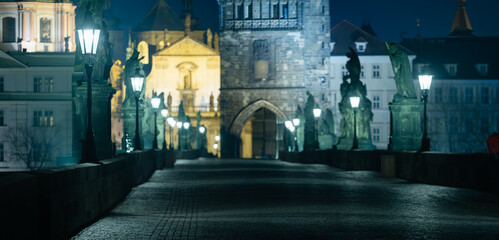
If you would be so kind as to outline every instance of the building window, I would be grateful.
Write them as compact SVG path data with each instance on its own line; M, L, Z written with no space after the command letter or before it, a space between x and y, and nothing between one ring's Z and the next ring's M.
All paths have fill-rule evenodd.
M442 88L436 88L435 91L435 95L434 100L435 98L435 103L442 103L443 97L443 93Z
M357 50L359 51L357 52L365 52L367 47L367 42L355 42Z
M240 4L235 5L235 15L236 15L235 19L242 20L244 16L243 8L243 4L242 3Z
M342 68L342 76L347 76L348 74L348 70L347 70L345 65L343 65Z
M455 64L449 64L445 65L445 66L449 75L452 76L456 76L457 72L457 65Z
M35 77L34 80L34 92L53 92L53 78L51 77Z
M380 109L380 96L376 95L374 96L373 97L372 108L375 109Z
M380 65L373 65L373 78L380 78Z
M481 103L484 104L488 104L489 102L489 88L487 87L482 87L481 90L481 94L480 92L481 98Z
M454 87L450 87L452 88L449 88L449 103L456 104L454 103L458 103L458 89Z
M2 110L0 110L0 126L5 126L4 117L4 111Z
M4 152L4 144L2 143L0 143L0 162L4 162L5 161Z
M361 71L360 76L361 78L365 78L364 69L364 65L361 65Z
M45 112L39 111L34 111L33 115L34 117L34 122L33 126L38 127L52 127L54 126L54 122L53 111L43 111Z
M322 5L321 8L321 12L324 16L325 12L325 6Z
M325 31L325 27L324 24L322 24L321 29L322 33L323 32Z
M279 17L279 4L273 4L272 7L272 14L271 18L274 19L278 19Z
M50 43L51 41L51 21L49 18L43 17L45 18L40 18L40 42L43 43Z
M326 59L324 58L322 58L321 65L325 65L326 63Z
M478 71L481 76L487 76L488 72L488 64L477 64L476 67Z
M282 7L282 14L283 14L281 18L286 19L288 19L289 14L288 11L289 13L289 8L287 3L285 4L283 4Z
M465 103L471 104L469 103L474 103L474 93L473 88L469 87L465 88Z
M4 92L4 77L2 76L0 76L0 92Z
M5 42L16 42L16 22L15 18L11 17L6 17L2 19L2 27L3 31L2 36L2 41Z
M252 5L251 3L249 4L245 4L244 7L244 19L252 19Z
M373 128L373 142L375 143L379 143L380 141L380 129L378 128Z
M325 84L326 82L326 77L320 77L320 82L321 84Z

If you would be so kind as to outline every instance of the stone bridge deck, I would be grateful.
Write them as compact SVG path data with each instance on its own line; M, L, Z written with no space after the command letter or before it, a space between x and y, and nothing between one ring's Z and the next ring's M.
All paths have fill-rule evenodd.
M403 180L381 178L377 172L349 172L321 165L303 165L276 161L199 159L195 160L176 160L175 169L157 170L149 181L134 188L127 198L106 216L76 235L73 239L499 239L499 196L472 190L409 183Z

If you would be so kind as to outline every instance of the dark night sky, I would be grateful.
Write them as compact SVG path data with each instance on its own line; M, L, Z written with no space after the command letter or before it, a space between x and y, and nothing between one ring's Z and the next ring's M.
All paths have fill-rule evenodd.
M343 20L347 20L360 26L364 20L370 21L379 38L383 40L398 40L402 31L407 32L406 37L414 37L416 33L416 20L419 16L421 23L421 32L424 37L443 37L449 33L454 19L457 7L457 0L335 0L331 0L331 14L332 18L331 27ZM499 36L499 0L467 0L467 9L475 34L479 36ZM113 0L112 8L115 15L121 19L123 29L128 29L128 25L134 28L156 2L158 0ZM194 15L202 21L201 28L209 27L213 30L218 31L218 8L216 0L193 0L194 10ZM166 0L166 2L180 14L180 6L181 0Z

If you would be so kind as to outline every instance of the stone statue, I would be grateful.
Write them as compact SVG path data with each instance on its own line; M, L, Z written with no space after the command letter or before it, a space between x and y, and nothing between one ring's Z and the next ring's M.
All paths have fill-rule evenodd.
M185 34L188 35L190 34L191 30L191 15L192 14L188 13L185 18Z
M315 135L316 137L315 130L316 132L315 125L315 121L313 113L314 105L315 107L315 102L314 98L310 92L307 92L307 99L304 112L305 118L304 142L304 150L307 151L311 151L315 149Z
M353 140L353 128L354 122L353 110L350 101L350 97L355 96L360 97L359 107L357 110L357 121L356 125L357 129L356 134L359 144L359 149L372 149L376 148L372 144L370 128L370 122L372 121L373 115L371 108L371 101L366 97L367 93L366 86L360 80L360 75L361 65L357 54L354 49L350 48L350 52L346 56L350 58L346 65L349 74L344 76L342 84L340 86L340 90L342 97L339 107L342 118L340 125L342 135L337 146L340 149L351 149ZM350 78L350 82L346 81Z
M408 57L406 52L400 49L398 45L391 41L385 43L388 49L390 58L392 65L393 70L395 74L395 81L397 89L397 93L394 97L394 101L398 101L404 99L410 98L412 99L417 97L412 78L411 67Z
M219 51L219 37L218 33L215 33L214 42L214 47L217 52Z
M213 35L211 31L212 30L208 28L206 32L206 40L207 38L206 44L207 44L209 48L212 48L212 43Z
M169 111L171 112L172 110L172 97L170 91L167 98L167 106Z
M214 112L214 98L213 93L212 91L210 96L209 103L209 110L210 112Z
M299 120L300 118L300 123L298 127L296 127L296 131L297 145L298 151L303 151L304 147L304 130L305 116L303 111L301 107L299 105L296 112L296 116Z
M184 84L184 89L191 89L192 87L191 75L191 71L187 70L184 73L184 80L183 78Z

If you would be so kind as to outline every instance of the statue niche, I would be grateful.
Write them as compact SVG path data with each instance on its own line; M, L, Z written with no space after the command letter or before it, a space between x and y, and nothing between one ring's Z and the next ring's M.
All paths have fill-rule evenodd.
M194 74L198 67L193 63L189 62L185 62L178 65L177 68L179 72L179 77L177 87L178 85L178 90L187 112L193 112L195 103L195 95L197 88L196 82L195 81Z

